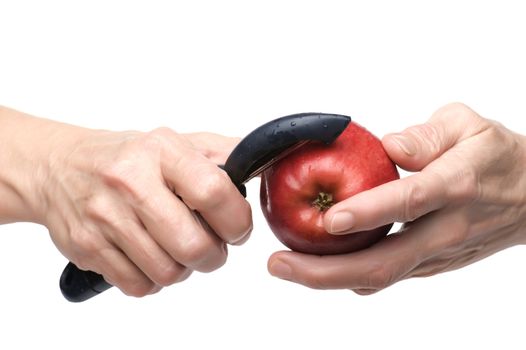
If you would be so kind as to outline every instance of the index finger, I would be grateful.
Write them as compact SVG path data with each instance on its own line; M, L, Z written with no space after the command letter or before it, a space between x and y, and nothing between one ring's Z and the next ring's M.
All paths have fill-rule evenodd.
M387 183L366 191L357 194L343 201L336 204L328 210L324 217L324 225L328 232L335 234L343 234L372 229L395 222L409 222L432 211L439 209L447 203L448 195L447 184L442 176L433 171L424 169L421 173Z

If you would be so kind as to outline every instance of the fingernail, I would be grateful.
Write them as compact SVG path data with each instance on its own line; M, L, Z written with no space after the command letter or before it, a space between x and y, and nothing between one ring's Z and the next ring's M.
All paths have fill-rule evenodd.
M396 135L392 135L392 138L395 143L399 146L406 155L410 156L414 156L416 153L416 147L412 141L405 136L401 134L394 134Z
M334 234L342 233L352 228L354 224L354 217L352 213L346 211L342 211L334 214L331 220L330 225L330 229L329 233Z
M286 279L287 280L291 278L292 272L291 267L287 264L280 260L276 260L271 264L269 268L269 272L274 276L282 279Z
M229 243L229 244L236 245L241 245L245 243L248 239L253 229L253 224L251 224L248 230L247 230L238 238L237 239L230 242Z

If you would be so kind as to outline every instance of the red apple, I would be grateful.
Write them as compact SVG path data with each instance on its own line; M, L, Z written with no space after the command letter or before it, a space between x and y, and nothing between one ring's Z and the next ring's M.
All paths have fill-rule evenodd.
M357 123L351 122L341 135L330 145L312 142L305 145L294 151L263 172L261 179L260 200L263 213L271 229L279 240L292 250L305 253L321 255L347 253L366 248L383 238L389 232L392 223L372 230L342 235L333 235L328 233L323 226L323 215L334 204L344 200L358 193L399 178L396 167L386 154L379 139Z

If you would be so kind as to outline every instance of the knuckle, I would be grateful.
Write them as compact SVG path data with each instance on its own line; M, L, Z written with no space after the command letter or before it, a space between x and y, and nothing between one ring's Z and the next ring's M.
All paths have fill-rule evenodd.
M159 127L148 133L148 134L157 136L164 140L175 136L178 135L175 131L168 127Z
M165 129L169 128L159 128L147 133L146 133L140 138L138 140L138 147L143 151L147 152L151 154L160 154L165 146L169 138L168 137L169 132Z
M196 206L203 209L209 209L214 208L222 204L229 192L229 179L225 172L215 171L209 173L201 178L198 187L194 191L194 197L197 205Z
M305 282L305 285L310 288L313 289L320 290L324 290L328 289L328 288L324 280L319 276L312 276L308 278L307 278Z
M218 255L214 246L209 242L205 239L199 238L194 238L186 242L184 249L181 253L181 261L184 265L195 269L204 272L208 271L215 266L214 262L218 259Z
M152 293L155 289L156 285L151 281L144 279L136 279L134 280L130 280L124 281L121 285L117 286L122 290L122 292L128 296L137 297L143 297Z
M319 270L315 270L305 276L304 284L308 287L314 289L318 290L322 290L333 289L333 287L329 280L329 278L325 271Z
M163 156L167 154L173 154L173 151L182 147L188 147L192 144L181 135L180 135L168 127L160 127L144 134L142 138L139 139L138 147L140 152L145 152L151 159L152 157L160 162Z
M444 235L443 248L447 250L448 249L453 249L458 247L464 240L465 235L460 232L457 232L453 231Z
M226 252L227 251L215 254L214 258L210 262L209 266L203 269L200 270L203 272L211 272L216 270L220 268L226 263L227 259L227 254Z
M115 217L108 225L109 229L104 233L107 238L118 246L133 245L142 256L153 258L152 252L142 245L137 243L142 235L141 229L143 225L139 218L126 217L121 215Z
M119 186L123 185L123 182L128 178L130 173L132 173L132 167L129 161L118 160L108 165L108 164L100 168L100 175L105 183L114 186Z
M459 102L454 102L444 106L444 107L439 110L441 115L446 118L467 118L469 119L478 116L470 107L463 103Z
M503 144L505 145L509 143L510 138L508 137L509 133L508 133L506 128L500 123L496 121L487 121L487 125L484 133L489 142L493 144Z
M184 268L182 272L176 282L177 283L183 282L184 281L190 277L193 271L193 270L186 268L182 267Z
M456 225L456 227L443 234L441 238L441 245L440 245L443 250L447 250L451 249L456 250L466 239L469 232L467 228L462 227L462 225Z
M511 158L520 159L521 162L523 158L523 145L517 135L512 132L499 122L488 120L488 124L485 130L481 134L484 143L492 146L491 155L492 153L492 158L488 160L488 164L494 164L499 161L504 160L508 160ZM486 168L482 167L483 169L487 169L487 165Z
M131 159L120 159L116 161L111 164L106 166L101 169L100 174L105 183L113 187L125 189L129 189L135 187L133 180L137 178L139 172L137 171L135 162Z
M454 123L460 122L466 129L470 129L476 130L484 127L489 122L483 118L471 108L465 104L460 102L453 102L441 108L433 115L432 119L437 119L447 123L449 122Z
M76 254L79 258L79 264L86 266L85 257L90 257L96 255L100 248L98 243L93 234L83 229L77 229L70 232L70 237L71 243Z
M449 199L454 202L459 204L470 203L476 200L479 196L480 190L478 173L474 168L468 164L462 168L457 170L452 177L453 178L446 180L450 183L455 184L454 186L445 186L449 193L448 194Z
M407 131L412 137L416 139L417 143L426 146L431 154L438 154L442 151L442 146L444 143L444 138L442 134L439 129L430 123L426 123L409 128Z
M421 213L425 212L425 207L427 206L428 198L425 188L422 185L415 181L409 182L405 190L404 197L402 202L404 203L402 216L405 221L412 221L416 219L421 216Z
M177 282L181 279L184 274L186 269L175 262L171 263L163 266L158 269L154 278L156 283L161 286L166 287L171 285Z
M377 291L385 288L392 284L393 280L393 275L389 266L383 263L378 263L371 265L370 270L368 271L366 284L367 286L366 290L372 289Z
M85 212L87 217L93 220L102 222L106 222L110 221L109 217L114 209L109 199L103 196L92 196L87 200L85 208Z
M451 103L450 103L445 106L447 110L451 111L457 114L462 113L460 114L465 113L463 114L473 113L473 112L470 107L469 107L465 104L461 102L456 101Z
M134 203L138 205L143 205L149 198L149 193L143 189L146 187L141 184L145 181L140 180L145 174L137 169L137 166L133 160L120 160L103 170L102 175L104 182L110 186L120 191Z

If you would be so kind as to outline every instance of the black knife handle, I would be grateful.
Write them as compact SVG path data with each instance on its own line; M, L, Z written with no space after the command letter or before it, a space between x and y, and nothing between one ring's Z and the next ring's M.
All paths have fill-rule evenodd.
M81 270L75 265L73 263L69 262L63 271L60 280L60 288L63 295L69 302L81 302L89 299L99 294L113 286L104 280L103 276L94 272Z

